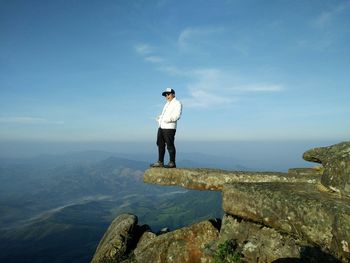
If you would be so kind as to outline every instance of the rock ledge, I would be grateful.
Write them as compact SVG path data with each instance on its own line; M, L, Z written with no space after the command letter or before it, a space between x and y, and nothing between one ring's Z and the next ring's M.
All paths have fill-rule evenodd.
M122 215L114 221L102 240L96 252L93 262L105 262L103 261L132 263L137 262L214 262L215 251L223 244L234 244L235 253L240 256L243 262L350 262L350 141L330 146L312 149L304 153L303 159L323 164L318 168L297 168L289 169L288 173L227 171L215 169L175 169L153 168L145 171L144 182L153 184L179 186L190 189L222 191L223 200L222 204L225 215L221 221L205 221L177 230L160 235L153 233L146 227L137 226L137 217L130 215ZM134 250L130 252L130 242L136 244ZM136 235L134 229L139 230Z
M179 186L190 189L201 190L215 190L219 191L223 189L224 185L228 184L241 182L252 183L280 182L287 183L311 183L313 184L320 180L321 174L319 170L315 169L291 169L289 173L273 172L254 172L232 171L228 171L216 169L199 169L179 168L175 169L157 168L150 168L144 172L144 182L149 183L163 185L172 185Z

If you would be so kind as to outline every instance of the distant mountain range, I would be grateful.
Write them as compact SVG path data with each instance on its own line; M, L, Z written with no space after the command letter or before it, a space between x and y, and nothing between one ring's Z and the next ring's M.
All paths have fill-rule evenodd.
M138 215L141 224L148 224L155 232L165 227L175 229L204 219L222 216L220 193L210 192L190 191L180 188L149 185L143 183L143 172L150 165L139 157L132 160L129 156L123 157L117 154L102 152L91 151L61 155L43 155L29 159L0 159L0 252L0 262L89 262L99 241L111 221L119 214L129 212ZM215 162L209 156L202 164L191 160L189 155L186 159L177 163L186 167L205 165L208 161ZM239 167L233 163L231 167Z

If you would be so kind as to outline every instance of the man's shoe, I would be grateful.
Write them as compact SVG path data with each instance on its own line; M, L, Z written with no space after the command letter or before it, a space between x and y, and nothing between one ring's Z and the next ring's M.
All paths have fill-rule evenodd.
M168 164L163 167L167 168L176 168L176 164L173 162L169 162Z
M164 167L164 166L163 162L158 161L150 165L150 167L155 168L160 168Z

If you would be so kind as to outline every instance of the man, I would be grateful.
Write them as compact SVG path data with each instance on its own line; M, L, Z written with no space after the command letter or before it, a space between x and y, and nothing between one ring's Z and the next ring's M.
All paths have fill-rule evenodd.
M151 167L155 167L176 168L176 160L175 162L176 154L176 149L174 144L177 122L180 119L182 111L182 104L175 97L175 92L172 88L168 88L161 94L166 98L167 102L164 106L162 113L157 118L159 126L157 135L158 157L158 161L151 165ZM166 145L169 155L169 163L164 166L165 147Z

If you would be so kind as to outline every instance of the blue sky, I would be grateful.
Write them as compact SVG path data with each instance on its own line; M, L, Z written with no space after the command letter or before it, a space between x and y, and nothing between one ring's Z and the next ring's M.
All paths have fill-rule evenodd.
M183 103L183 115L178 124L177 138L183 140L296 140L323 139L348 140L350 132L350 1L300 0L243 1L237 0L195 1L191 0L105 1L50 1L0 0L0 141L123 141L154 140L157 127L154 117L160 113L164 102L161 92L167 87L174 87L178 99Z

